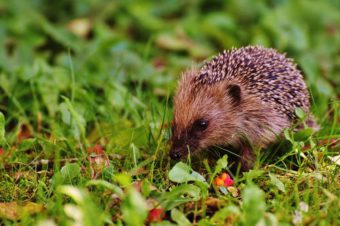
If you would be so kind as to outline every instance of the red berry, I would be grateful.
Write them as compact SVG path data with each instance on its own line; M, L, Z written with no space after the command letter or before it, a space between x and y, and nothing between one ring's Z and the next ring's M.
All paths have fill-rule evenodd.
M229 181L230 177L227 173L222 173L221 177L220 178L224 181L228 179Z
M222 186L224 185L224 181L220 178L219 177L215 178L215 182L214 180L216 186L219 186L217 187Z
M149 213L148 218L148 222L160 222L164 219L165 215L164 210L161 208L154 208L156 209L152 209Z
M235 185L234 184L234 183L233 179L229 178L230 179L227 178L224 182L224 186L227 187Z

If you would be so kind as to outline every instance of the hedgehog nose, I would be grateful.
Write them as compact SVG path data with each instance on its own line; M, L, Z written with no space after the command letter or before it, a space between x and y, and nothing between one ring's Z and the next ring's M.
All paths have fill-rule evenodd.
M177 150L171 150L170 155L171 159L175 160L179 160L181 157L181 152Z

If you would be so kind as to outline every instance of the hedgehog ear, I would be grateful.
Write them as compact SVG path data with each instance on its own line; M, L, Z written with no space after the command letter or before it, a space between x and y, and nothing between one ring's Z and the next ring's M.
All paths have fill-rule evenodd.
M232 101L232 104L236 106L240 104L241 100L241 90L240 86L235 84L232 84L227 86L227 94L231 97Z

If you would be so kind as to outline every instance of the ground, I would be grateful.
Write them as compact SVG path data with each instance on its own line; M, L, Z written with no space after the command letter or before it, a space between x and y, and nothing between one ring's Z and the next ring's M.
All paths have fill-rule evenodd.
M0 224L8 225L201 225L340 225L339 208L340 176L339 172L340 128L339 110L340 82L340 18L338 1L284 1L280 0L264 1L237 0L223 1L88 1L0 0ZM177 80L183 70L199 64L224 49L255 44L277 49L296 61L306 80L311 96L312 111L321 128L315 133L309 128L296 132L287 129L278 145L259 151L254 169L243 174L231 169L231 153L227 150L214 160L206 159L204 155L173 163L169 157L170 120L173 106L172 100ZM297 108L300 121L304 121L305 115Z

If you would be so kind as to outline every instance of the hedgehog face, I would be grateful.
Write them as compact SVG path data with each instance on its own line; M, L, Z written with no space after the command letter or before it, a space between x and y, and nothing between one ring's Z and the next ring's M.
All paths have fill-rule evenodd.
M209 122L207 119L201 118L196 120L192 123L192 124L188 126L183 130L180 131L177 127L175 122L174 124L173 122L172 129L172 134L173 132L172 141L172 148L170 154L171 158L174 159L179 159L182 157L186 156L189 152L193 152L197 150L198 149L200 144L200 140L205 136L206 136L206 130L207 130L209 126Z
M240 87L236 85L230 85L223 83L219 83L211 85L202 85L194 86L192 71L183 76L174 99L174 112L172 126L172 147L170 153L171 159L180 159L188 155L197 153L201 150L216 145L223 145L233 143L234 134L237 129L237 125L240 120L237 120L241 98Z

